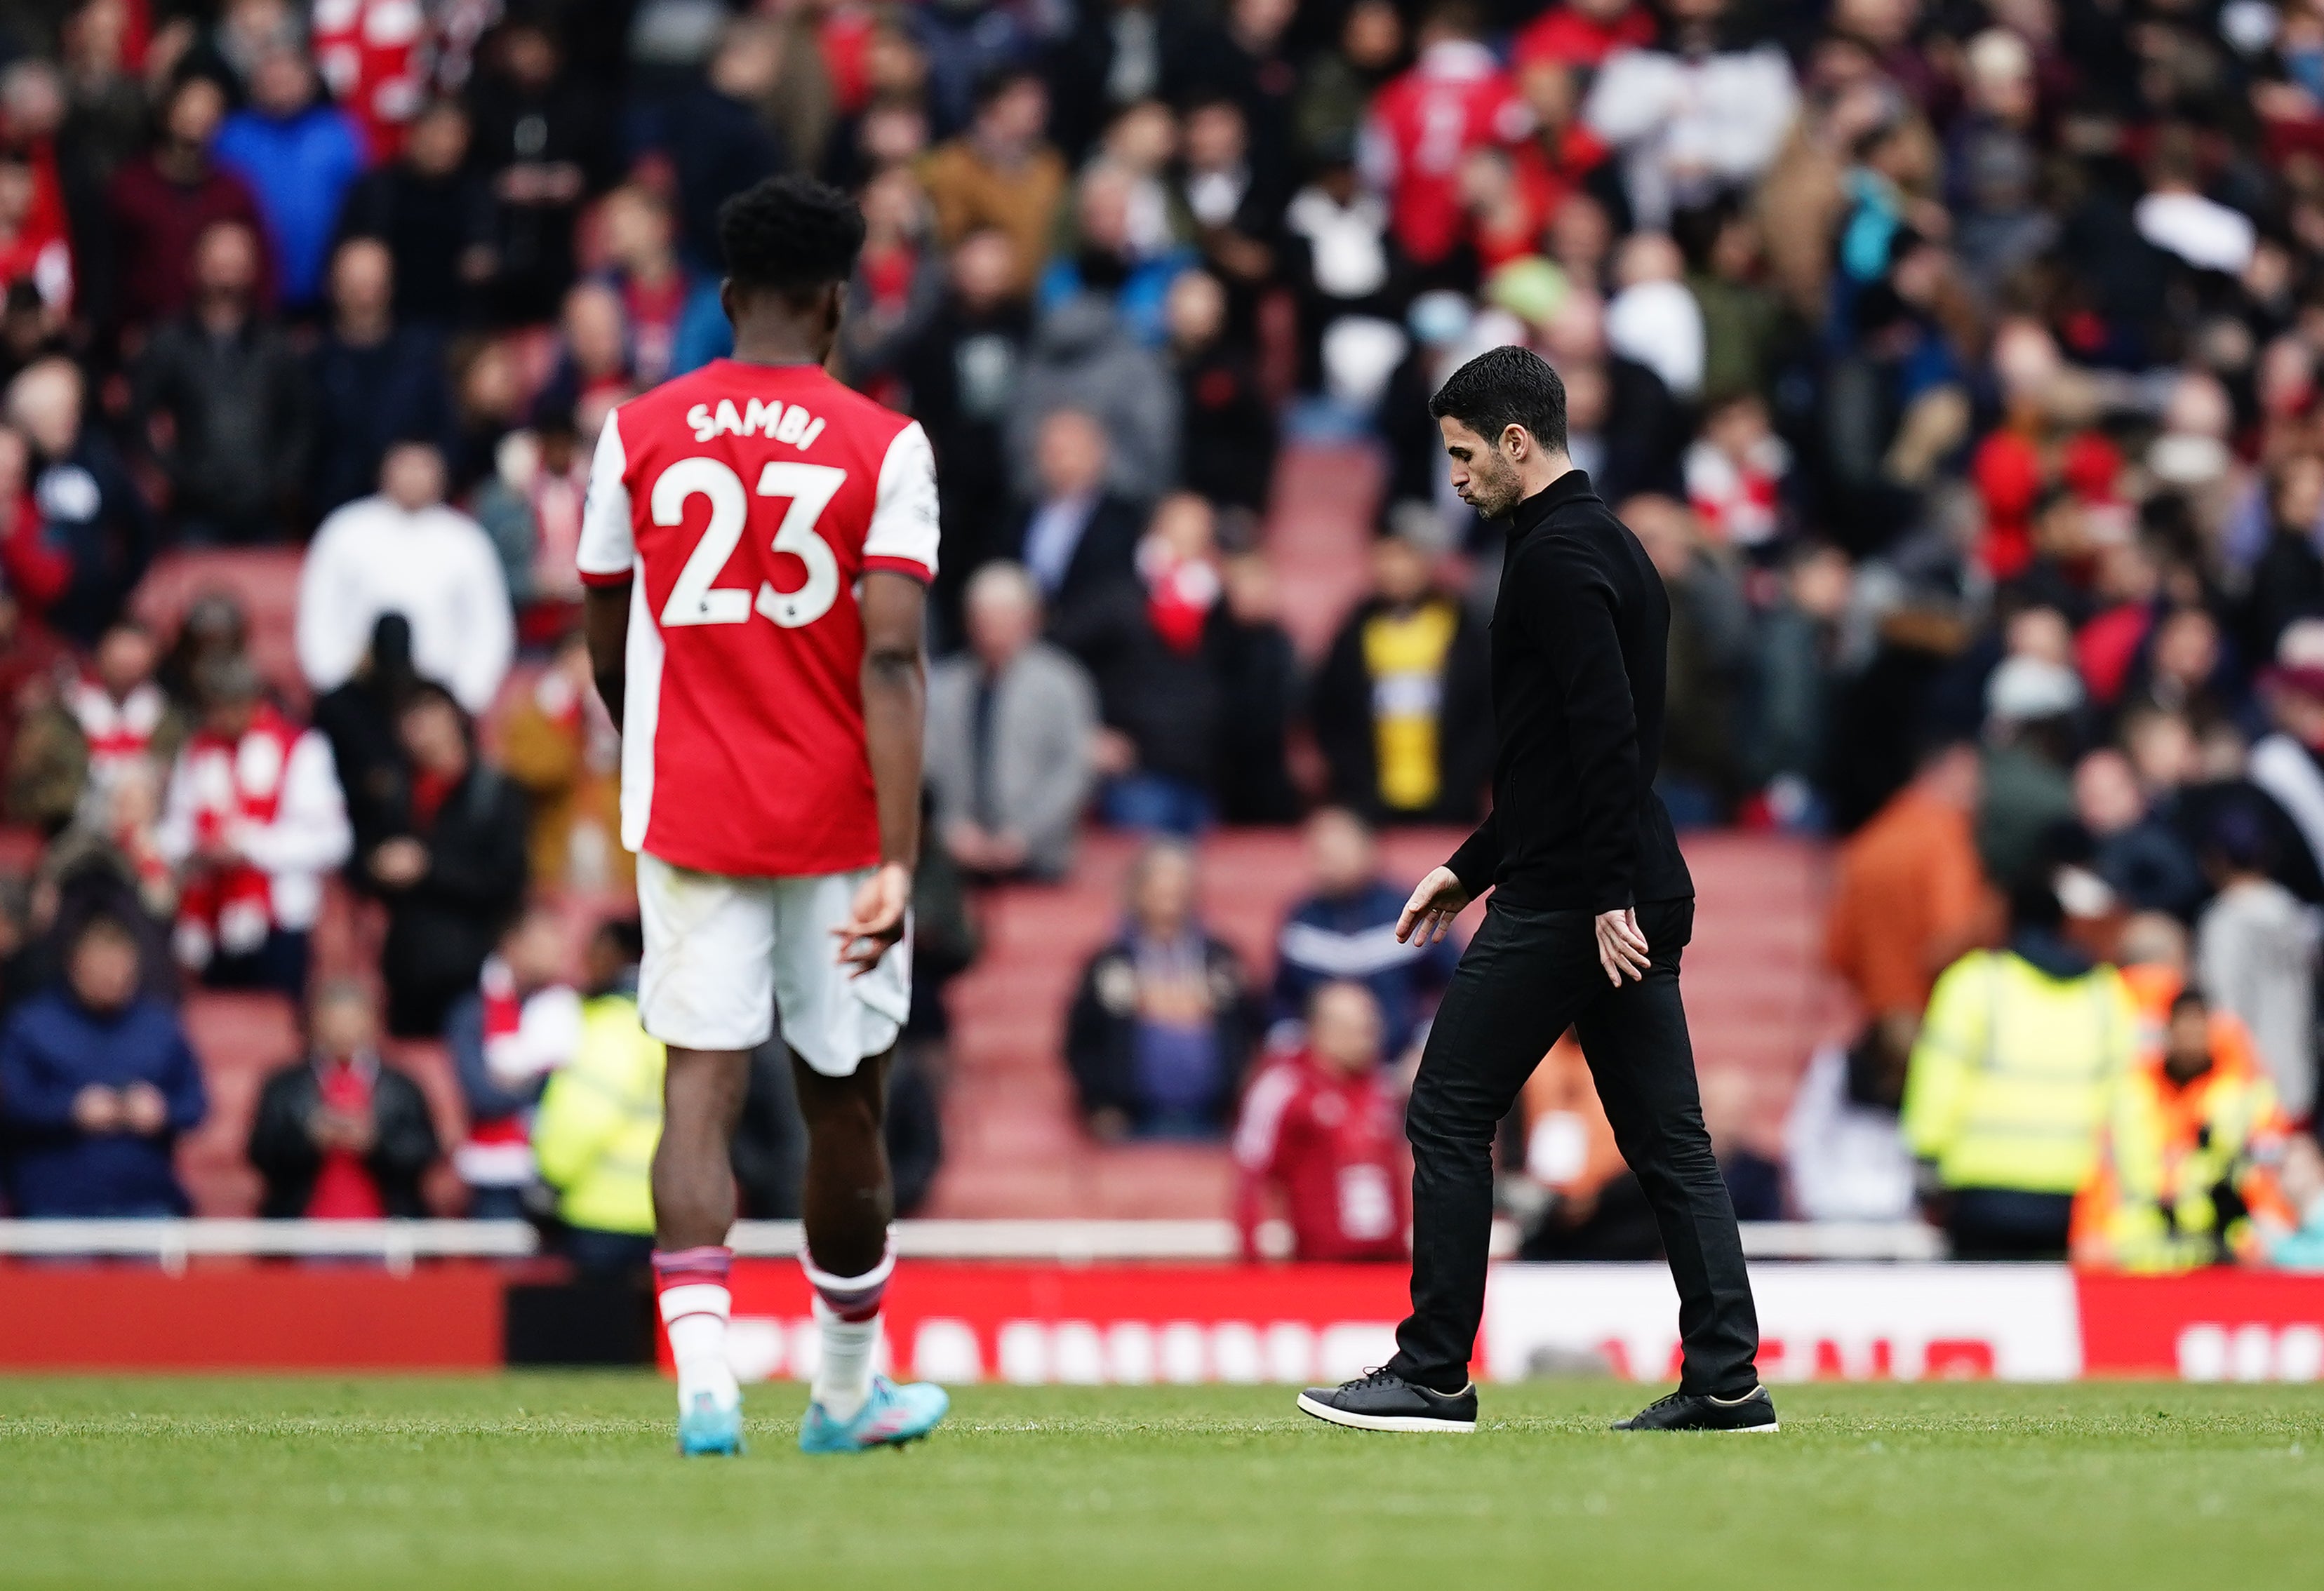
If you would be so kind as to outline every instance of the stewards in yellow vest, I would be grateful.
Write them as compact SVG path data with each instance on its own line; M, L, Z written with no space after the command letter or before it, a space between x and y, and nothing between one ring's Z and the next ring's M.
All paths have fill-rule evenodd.
M592 987L603 990L585 1003L582 1038L574 1058L552 1077L542 1096L533 1126L533 1147L542 1177L557 1193L557 1212L566 1227L565 1250L584 1271L618 1272L641 1267L649 1261L655 1227L650 1171L662 1127L665 1047L644 1034L637 1014L630 924L609 924L592 946Z
M2275 1168L2289 1130L2277 1104L2272 1080L2256 1057L2249 1033L2233 1015L2211 1012L2201 997L2188 991L2172 1001L2163 1038L2116 1082L2108 1102L2095 1173L2075 1205L2072 1254L2078 1263L2093 1267L2157 1273L2263 1257L2265 1233L2288 1231L2298 1224L2277 1183Z
M1932 1172L1956 1257L1992 1259L2063 1258L2075 1196L2093 1174L2099 1120L2114 1083L2135 1056L2137 1021L2130 994L2116 970L2098 964L2066 937L2056 893L2043 881L2012 891L2013 934L2005 950L1971 952L1939 978L1910 1063L1901 1116L1907 1145ZM2077 873L2066 880L2076 887L2105 891L2096 880Z

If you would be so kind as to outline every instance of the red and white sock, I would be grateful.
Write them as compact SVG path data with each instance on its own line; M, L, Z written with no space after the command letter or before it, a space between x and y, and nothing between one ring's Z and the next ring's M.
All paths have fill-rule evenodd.
M740 1390L726 1356L726 1330L732 1306L728 1280L733 1253L726 1246L707 1246L675 1251L656 1251L653 1261L660 1314L669 1336L678 1382L678 1393L681 1411L691 1407L698 1394L708 1393L717 1407L730 1408L740 1402Z
M810 1395L834 1419L844 1421L853 1418L869 1396L881 1332L880 1311L885 1288L894 1268L895 1255L891 1244L878 1265L860 1276L842 1277L819 1270L807 1255L800 1255L803 1269L816 1292L815 1315L819 1327L820 1354Z

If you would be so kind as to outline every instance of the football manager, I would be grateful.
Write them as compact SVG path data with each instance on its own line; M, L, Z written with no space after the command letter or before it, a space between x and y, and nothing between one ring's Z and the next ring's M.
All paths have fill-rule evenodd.
M1406 1117L1415 1158L1412 1307L1388 1365L1336 1388L1308 1388L1298 1407L1333 1423L1384 1431L1471 1431L1478 1402L1469 1369L1486 1288L1496 1129L1535 1067L1569 1026L1575 1030L1619 1147L1650 1200L1677 1288L1683 1361L1681 1387L1615 1429L1775 1431L1777 1415L1757 1375L1757 1325L1736 1220L1703 1122L1678 977L1693 914L1692 884L1655 783L1664 720L1669 600L1647 555L1567 455L1565 389L1551 365L1524 348L1503 345L1464 363L1432 399L1456 492L1484 517L1508 522L1508 548L1489 637L1497 740L1492 813L1452 858L1419 883L1400 916L1398 939L1439 939L1467 904L1491 888L1487 915L1463 955L1428 1036Z

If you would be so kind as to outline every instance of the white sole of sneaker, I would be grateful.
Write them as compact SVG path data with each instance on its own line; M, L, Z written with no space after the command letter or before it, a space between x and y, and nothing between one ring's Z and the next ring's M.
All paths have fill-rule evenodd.
M1472 1434L1475 1430L1475 1421L1458 1421L1414 1416L1371 1416L1340 1411L1302 1394L1296 1401L1299 1411L1323 1421L1352 1429L1394 1433L1426 1433Z

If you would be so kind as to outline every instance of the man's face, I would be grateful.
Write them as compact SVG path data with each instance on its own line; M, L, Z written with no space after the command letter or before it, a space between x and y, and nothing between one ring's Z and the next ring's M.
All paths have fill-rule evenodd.
M1333 985L1317 994L1309 1016L1309 1045L1315 1058L1342 1075L1362 1076L1377 1067L1380 1059L1382 1036L1380 1017L1374 999L1360 985Z
M2202 1074L2211 1064L2208 1013L2202 1007L2189 1004L2173 1010L2169 1024L2165 1067L2172 1077L2182 1082Z
M367 1001L351 995L342 995L319 1002L311 1017L312 1042L317 1053L327 1059L343 1062L368 1051L375 1042L375 1025Z
M95 665L101 685L116 698L124 697L152 676L155 661L153 640L144 631L124 626L107 632L100 643Z
M138 952L135 945L126 933L115 927L89 930L74 949L69 971L76 999L88 1010L107 1014L126 1007L135 993L138 979Z
M1448 416L1439 418L1440 431L1450 464L1450 481L1457 495L1486 519L1499 519L1513 511L1524 495L1516 464L1506 453L1455 418Z
M383 464L382 483L383 494L406 512L417 513L437 505L444 499L445 470L441 457L435 447L423 444L402 444L392 448Z
M1014 658L1034 637L1039 627L1038 611L1021 592L999 589L980 593L969 605L965 615L968 640L977 658L990 667L1001 667Z
M399 727L406 750L419 768L437 775L456 778L466 771L467 761L466 740L457 714L441 700L425 698L406 710Z
M1349 895L1372 881L1378 874L1377 858L1370 834L1353 816L1343 811L1327 808L1310 820L1308 842L1314 883L1319 892L1333 897Z

